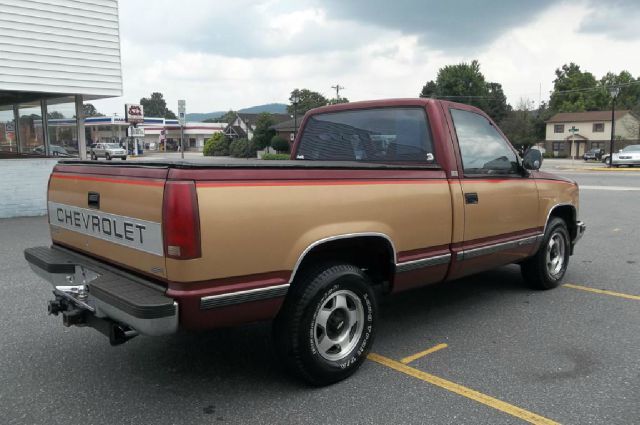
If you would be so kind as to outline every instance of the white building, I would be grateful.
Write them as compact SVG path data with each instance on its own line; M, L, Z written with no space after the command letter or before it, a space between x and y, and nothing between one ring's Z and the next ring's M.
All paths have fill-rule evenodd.
M551 117L546 123L545 147L547 152L552 152L554 156L564 157L571 156L578 158L582 157L587 150L594 149L604 149L607 153L610 147L611 133L611 111L587 111L589 112L558 113ZM640 137L640 118L628 110L620 110L615 112L615 133L614 152L630 144L638 144Z
M177 150L180 142L180 128L178 120L153 117L144 117L144 123L137 125L144 130L143 150L158 151L164 150L171 151ZM85 119L86 137L88 144L100 142L114 142L123 144L127 142L127 129L130 125L121 117L113 117L103 116L101 117L89 117ZM222 133L227 125L226 123L214 123L186 122L184 128L184 141L185 151L202 151L206 140L211 138L216 133Z
M45 214L47 178L56 160L48 159L55 152L66 152L71 155L86 157L85 131L82 116L83 101L122 95L122 84L118 11L117 0L70 1L66 0L0 0L0 173L0 217Z

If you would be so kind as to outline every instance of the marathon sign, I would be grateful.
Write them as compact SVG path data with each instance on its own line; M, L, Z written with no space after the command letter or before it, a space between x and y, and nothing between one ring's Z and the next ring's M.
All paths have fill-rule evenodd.
M163 250L161 223L152 222L124 216L101 212L96 210L83 208L54 202L48 202L49 225L63 228L72 231L152 254L162 256Z
M139 104L125 104L125 121L132 124L144 123L144 113L143 106Z

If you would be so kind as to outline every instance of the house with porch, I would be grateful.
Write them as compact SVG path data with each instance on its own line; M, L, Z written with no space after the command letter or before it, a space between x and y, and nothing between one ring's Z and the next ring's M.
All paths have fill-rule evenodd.
M611 134L611 110L607 111L597 111L558 113L551 117L546 123L545 149L555 157L581 158L587 150L597 148L609 153ZM629 110L620 110L615 112L615 131L614 152L628 145L640 143L640 117Z

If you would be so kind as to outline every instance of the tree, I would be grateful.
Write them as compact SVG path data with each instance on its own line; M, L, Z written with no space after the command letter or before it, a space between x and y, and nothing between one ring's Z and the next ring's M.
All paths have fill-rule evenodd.
M82 107L82 113L84 117L99 116L103 116L103 114L99 113L93 104L89 103L84 103Z
M622 71L617 75L611 72L602 77L599 83L605 91L610 100L611 100L610 94L608 92L609 87L614 86L619 86L620 90L616 99L616 109L640 109L640 78L636 79L627 71ZM609 100L609 104L607 109L611 107L611 103Z
M462 63L455 65L447 65L439 70L435 81L428 81L421 90L420 97L428 97L441 98L475 106L485 111L494 121L498 122L502 120L510 109L500 83L488 82L480 71L480 64L476 59L469 63Z
M516 110L508 111L506 117L500 124L500 127L505 134L514 146L524 151L529 146L537 141L536 129L534 117L534 112L531 111L531 101L521 99Z
M275 134L275 130L269 128L274 125L275 121L270 113L261 113L256 121L256 126L254 131L252 140L258 150L262 150L269 146L272 138Z
M290 149L290 145L288 141L282 137L278 135L275 135L271 140L270 145L279 153L288 153Z
M50 119L62 119L66 118L64 116L61 112L57 111L50 111L52 112L47 112L47 118Z
M572 63L564 65L555 71L556 77L554 81L554 89L551 95L549 105L551 110L558 112L577 112L599 110L607 109L610 97L605 88L600 85L593 74L581 70L579 65Z
M170 110L168 109L162 93L158 92L153 92L149 98L141 98L140 103L143 107L145 116L154 117L161 117L169 119L177 119L176 115Z
M203 150L203 156L229 156L229 150L230 140L225 137L223 133L214 133L211 138L206 141Z
M253 142L246 139L236 139L231 142L229 146L229 152L231 156L241 158L256 158L256 152L257 150L255 145Z
M291 92L290 100L291 104L287 106L287 114L293 114L294 112L293 98L297 95L299 100L295 109L298 116L304 115L308 110L327 105L328 101L322 94L306 89L296 89Z
M348 98L344 97L341 97L337 98L333 98L328 101L328 104L331 105L346 103L350 103L349 102Z

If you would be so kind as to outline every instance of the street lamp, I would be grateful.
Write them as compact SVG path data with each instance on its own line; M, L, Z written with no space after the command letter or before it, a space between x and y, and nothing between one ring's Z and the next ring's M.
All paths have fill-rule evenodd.
M298 93L294 91L290 99L293 105L294 109L294 140L296 136L297 138L297 128L298 130L297 121L297 105L300 101L300 97Z
M614 137L615 139L615 106L616 100L620 90L620 88L616 86L609 86L609 92L612 98L612 104L611 127L610 151L609 160L609 168L613 167Z

